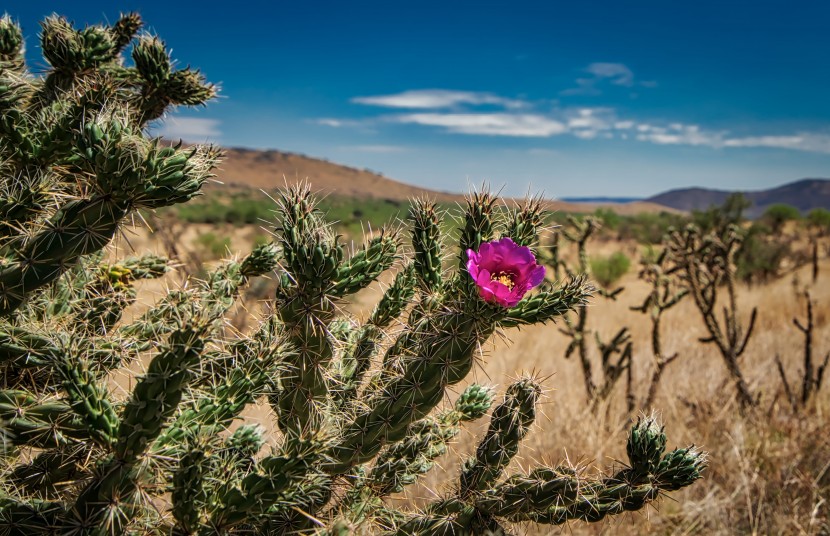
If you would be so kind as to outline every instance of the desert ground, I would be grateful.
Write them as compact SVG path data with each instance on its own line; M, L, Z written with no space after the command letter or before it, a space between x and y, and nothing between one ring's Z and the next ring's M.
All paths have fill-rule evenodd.
M593 408L588 404L578 359L563 357L568 340L559 330L563 322L502 332L481 353L479 364L465 382L452 389L457 395L469 381L490 385L500 392L509 381L527 374L542 379L546 389L541 412L514 463L519 468L536 461L577 466L588 472L608 471L624 461L626 428L640 415L658 414L665 426L670 448L692 444L708 452L708 466L701 481L662 500L643 511L620 516L591 525L577 522L561 527L516 527L519 534L826 534L830 525L830 434L826 425L830 406L830 388L825 386L805 407L794 410L786 400L775 361L779 355L794 389L800 388L805 338L792 322L805 317L804 289L809 289L814 303L813 361L820 361L830 350L830 259L820 259L818 281L812 282L810 265L791 269L768 283L738 286L739 319L745 325L753 307L758 309L757 323L740 364L759 403L749 412L741 412L721 357L714 345L699 342L707 334L698 310L689 298L665 313L661 332L665 354L678 353L678 358L667 367L653 407L642 407L653 365L649 317L629 308L641 304L650 287L637 277L637 256L645 250L634 243L605 238L591 245L591 253L605 254L621 250L634 257L631 269L615 284L625 288L613 301L596 295L589 303L589 328L606 340L625 325L632 333L632 391L636 400L634 412L627 409L625 381L619 381L609 399ZM165 279L140 283L139 301L129 312L137 315L170 288L184 283L188 270L194 276L233 252L243 252L272 231L266 221L258 225L177 225L174 234L183 266ZM456 482L459 463L474 450L489 421L485 417L467 427L424 479L393 500L410 508L420 507L449 489ZM241 306L231 313L229 329L251 330L261 316L271 291L267 280L253 285ZM154 252L168 254L158 233L149 234L144 226L115 242L114 254ZM389 275L342 307L357 319L365 317L390 279ZM271 431L270 446L280 441L266 400L245 412L246 422L258 422ZM230 240L208 247L199 238L209 233ZM115 379L115 386L128 387L132 378L128 375ZM591 359L598 363L598 351L591 340ZM566 259L576 256L571 247L564 252Z

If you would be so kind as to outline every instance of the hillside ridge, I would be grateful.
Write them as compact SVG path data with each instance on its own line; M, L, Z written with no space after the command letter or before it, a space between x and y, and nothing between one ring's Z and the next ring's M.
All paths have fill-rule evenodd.
M830 179L818 178L805 178L775 187L761 190L726 190L697 187L674 189L649 197L646 201L670 207L682 211L701 210L723 203L730 194L741 191L753 204L747 212L748 217L758 217L771 205L779 203L792 205L804 213L815 208L830 208Z
M217 171L216 179L222 185L214 185L209 190L223 187L227 189L252 189L273 191L304 180L308 181L314 190L323 195L332 195L362 199L382 199L394 201L404 201L417 197L428 197L439 202L463 202L464 194L432 190L404 183L368 169L360 169L297 153L286 152L273 149L265 150L241 148L224 148L225 158ZM608 207L621 214L633 214L647 212L676 211L670 208L646 201L638 201L622 204L604 202L576 203L554 200L546 200L547 209L556 211L585 213L592 212L601 207Z

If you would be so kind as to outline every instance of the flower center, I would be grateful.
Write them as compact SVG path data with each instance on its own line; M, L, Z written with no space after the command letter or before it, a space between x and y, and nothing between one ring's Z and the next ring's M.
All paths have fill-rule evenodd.
M506 286L511 290L514 288L515 284L514 279L514 275L508 272L501 271L491 276L491 281L496 281Z

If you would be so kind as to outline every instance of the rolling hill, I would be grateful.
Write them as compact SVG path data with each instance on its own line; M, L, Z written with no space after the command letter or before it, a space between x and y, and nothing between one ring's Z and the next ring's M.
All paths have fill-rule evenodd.
M222 185L214 185L207 189L207 195L213 195L217 188L232 189L252 189L272 191L305 179L310 182L314 190L322 194L361 199L381 199L393 201L405 201L414 197L427 196L440 202L464 201L462 193L441 192L426 189L400 182L369 170L350 167L299 154L272 150L259 150L239 148L225 149L226 156L217 172L217 179ZM548 209L569 212L592 212L602 206L612 207L617 213L626 214L672 210L654 203L639 201L625 204L603 203L570 203L550 200Z
M748 211L748 217L756 217L760 215L772 204L782 203L794 206L804 213L814 208L830 208L830 179L808 178L765 190L749 191L742 192L752 202L752 206ZM714 205L721 205L733 191L698 188L686 188L668 191L649 198L646 201L674 208L681 211L702 210Z

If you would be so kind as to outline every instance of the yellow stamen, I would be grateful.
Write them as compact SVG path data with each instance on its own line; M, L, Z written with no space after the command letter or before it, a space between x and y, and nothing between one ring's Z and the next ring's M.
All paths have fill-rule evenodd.
M506 272L500 272L491 276L491 281L497 281L508 287L511 291L515 285L513 278L513 274Z

